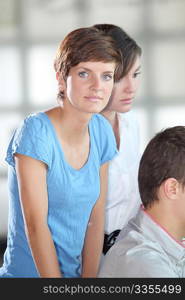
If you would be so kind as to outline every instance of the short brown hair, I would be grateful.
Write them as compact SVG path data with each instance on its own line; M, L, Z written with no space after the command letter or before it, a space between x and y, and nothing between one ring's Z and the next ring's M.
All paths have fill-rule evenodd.
M140 47L133 38L132 38L120 27L116 25L110 24L95 24L93 27L103 32L108 36L112 37L116 45L117 49L119 49L121 53L122 59L122 64L119 65L117 72L115 76L115 81L119 81L122 78L129 72L135 61L137 57L137 56L141 56L142 52L141 48Z
M185 126L175 126L167 129L158 133L149 143L146 148L143 154L140 162L138 178L139 184L139 188L141 199L145 208L150 207L154 202L158 200L158 190L161 185L166 179L170 178L174 178L180 182L184 188L185 186Z
M61 72L65 81L67 77L69 72L71 67L75 66L81 62L91 61L114 62L118 65L121 61L121 56L119 51L116 47L114 42L112 38L108 36L104 33L95 28L89 27L84 28L80 28L73 31L68 34L64 39L59 46L57 51L56 56L54 63L54 67L56 72Z

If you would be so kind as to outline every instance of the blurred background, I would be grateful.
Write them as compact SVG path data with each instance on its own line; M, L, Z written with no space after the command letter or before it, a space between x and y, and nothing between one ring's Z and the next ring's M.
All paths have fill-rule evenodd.
M142 64L141 87L133 107L140 125L141 153L149 139L158 131L169 126L180 125L185 125L185 0L72 0L0 0L0 251L0 264L6 244L8 208L7 166L4 160L6 149L12 134L16 127L23 118L30 113L48 108L56 104L56 95L57 87L53 65L53 61L57 46L67 33L79 27L89 26L98 23L111 23L120 26L134 38L143 49Z

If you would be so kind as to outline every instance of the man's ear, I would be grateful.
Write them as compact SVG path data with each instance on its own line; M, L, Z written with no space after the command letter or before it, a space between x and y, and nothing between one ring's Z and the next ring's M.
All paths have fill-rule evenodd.
M163 190L165 194L168 198L174 200L172 199L176 199L179 189L179 182L174 178L169 178L165 180L163 184Z

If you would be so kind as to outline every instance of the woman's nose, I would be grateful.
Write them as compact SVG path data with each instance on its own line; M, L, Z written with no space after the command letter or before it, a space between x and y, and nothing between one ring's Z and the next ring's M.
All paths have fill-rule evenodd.
M92 78L91 85L91 89L96 90L100 90L102 87L101 79L97 76L95 76Z
M136 84L134 80L132 79L127 79L127 80L125 88L128 92L134 92L136 88Z

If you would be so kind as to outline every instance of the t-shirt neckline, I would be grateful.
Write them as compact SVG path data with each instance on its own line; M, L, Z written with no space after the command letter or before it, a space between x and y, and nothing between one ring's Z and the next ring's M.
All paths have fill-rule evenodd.
M77 169L71 166L67 160L66 161L65 155L63 151L62 146L57 136L56 131L52 122L49 117L45 112L41 112L41 115L43 115L47 121L51 129L56 142L57 142L58 147L62 155L63 159L63 160L65 164L71 171L76 172L81 172L85 170L88 166L91 159L92 154L93 140L92 130L91 123L91 119L89 122L88 127L90 139L90 145L89 154L87 160L83 166L79 169Z

